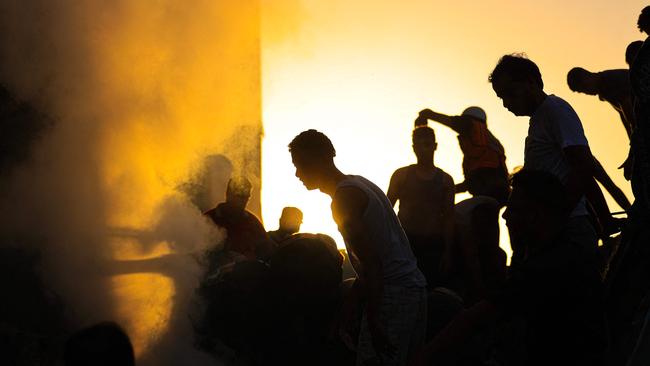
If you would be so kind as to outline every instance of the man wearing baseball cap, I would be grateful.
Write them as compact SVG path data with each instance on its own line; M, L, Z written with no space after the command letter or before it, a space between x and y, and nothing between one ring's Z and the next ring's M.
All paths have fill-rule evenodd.
M509 192L507 167L505 162L506 158L504 149L501 143L487 128L487 117L485 112L481 107L472 106L465 109L460 116L451 116L435 112L430 109L423 109L415 121L415 126L426 125L431 120L441 123L457 132L460 147L463 153L463 169L465 181L456 185L456 193L468 191L473 195L483 195L492 197L498 201L500 205L505 205Z

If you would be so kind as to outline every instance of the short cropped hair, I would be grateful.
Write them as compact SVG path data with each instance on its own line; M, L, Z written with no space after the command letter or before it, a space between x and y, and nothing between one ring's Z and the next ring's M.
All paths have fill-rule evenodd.
M567 83L570 89L575 92L577 91L581 91L581 87L583 78L591 72L583 68L579 67L574 67L568 72L567 77Z
M627 47L625 53L625 60L628 65L631 65L636 57L636 56L643 45L644 41L636 40L638 41L631 42Z
M523 189L527 197L537 205L544 208L552 214L560 217L567 216L570 212L570 210L566 188L556 176L548 172L539 170L533 170L524 168L512 176L511 183L513 191Z
M227 191L241 196L250 195L252 189L252 185L249 179L243 176L234 176L229 179L227 186Z
M299 156L306 157L310 159L320 160L324 159L328 160L332 159L336 156L336 152L330 139L323 133L313 129L302 132L294 138L288 146L290 154L298 154Z
M504 55L499 61L487 80L491 83L494 83L494 81L504 76L508 77L514 81L524 81L531 80L537 83L542 88L544 86L540 71L537 65L523 54L512 54L508 55Z
M432 139L434 143L436 140L435 133L433 129L431 127L427 126L418 126L413 130L412 135L412 139L413 143L417 139L423 138Z
M649 35L650 35L650 6L645 6L647 7L643 8L639 16L637 23L638 29L643 32Z
M281 215L281 217L294 217L299 219L300 220L304 219L303 218L303 214L301 210L295 207L288 206L283 208Z

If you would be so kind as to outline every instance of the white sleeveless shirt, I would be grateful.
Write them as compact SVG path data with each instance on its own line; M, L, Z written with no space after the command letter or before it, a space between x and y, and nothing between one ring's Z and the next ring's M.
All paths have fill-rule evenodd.
M361 176L349 175L338 184L337 189L344 187L356 187L365 193L368 199L368 203L362 218L362 223L371 242L378 247L382 263L384 284L389 285L409 287L426 287L426 280L418 268L416 259L413 254L407 238L390 202L382 190L373 183ZM349 242L344 238L347 251L353 266L358 273L362 272L361 264L358 260ZM339 232L343 228L339 227Z

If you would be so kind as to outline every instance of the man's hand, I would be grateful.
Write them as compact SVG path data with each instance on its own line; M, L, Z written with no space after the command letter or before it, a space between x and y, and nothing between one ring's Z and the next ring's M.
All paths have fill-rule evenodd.
M624 177L627 181L631 181L632 169L634 162L634 158L631 149L626 159L618 168L619 169L623 168L623 173Z
M427 118L430 119L434 114L434 113L431 109L427 108L425 108L419 112L419 116L423 118Z
M428 109L424 109L420 111L418 116L415 120L414 125L415 127L422 126L427 126L428 124L428 120L431 119L432 114L433 114L432 110Z

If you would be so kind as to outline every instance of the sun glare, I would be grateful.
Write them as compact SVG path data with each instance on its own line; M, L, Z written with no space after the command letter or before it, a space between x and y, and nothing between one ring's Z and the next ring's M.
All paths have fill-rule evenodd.
M303 231L322 232L332 236L343 246L330 214L328 198L323 193L307 192L295 176L286 145L301 131L312 128L322 131L331 138L337 151L336 163L343 172L363 175L386 191L392 171L415 162L411 149L410 136L413 120L421 108L428 107L447 114L459 114L466 106L477 105L486 110L490 129L505 146L509 170L523 164L523 148L528 119L515 117L503 108L486 79L501 55L523 51L540 66L547 91L567 99L581 116L591 148L618 185L631 197L629 185L616 168L625 158L627 139L615 113L610 107L592 97L572 93L566 85L566 72L578 64L596 70L625 67L623 53L627 42L640 38L633 26L621 29L619 20L615 29L575 29L573 19L583 19L582 7L563 4L567 12L561 19L534 2L512 2L506 6L470 2L448 5L427 1L414 1L408 6L392 1L360 1L303 2L294 11L299 12L288 20L267 12L262 25L262 87L264 136L262 160L262 212L266 227L275 228L282 208L287 205L297 206L305 212ZM438 142L435 163L459 182L463 179L461 167L462 157L455 134L446 128L434 125ZM636 10L621 12L621 6L607 4L607 11L625 16L629 24L633 24ZM552 21L556 26L554 42L548 42L548 32L534 32ZM507 231L501 219L501 247L510 253ZM291 25L292 33L279 43L276 29L286 29L287 24ZM607 197L612 212L619 209L611 199ZM475 32L477 22L481 24L481 32ZM457 202L468 196L457 195ZM587 36L594 42L584 42Z
M312 128L323 132L331 139L337 152L335 163L345 173L365 176L386 191L392 174L395 169L415 162L411 146L411 130L417 111L414 106L410 108L394 98L387 89L364 90L364 81L341 90L340 83L348 77L342 73L339 80L325 81L295 78L289 87L275 89L265 94L265 105L263 116L266 129L263 145L262 163L263 181L262 194L264 223L270 230L276 227L282 208L286 206L296 206L304 212L304 220L301 231L324 233L333 237L340 248L344 246L330 212L330 198L318 190L308 191L295 175L287 145L301 131ZM455 136L451 131L435 126L443 153L436 157L436 163L446 171L459 175L459 171L454 166L460 167L460 155ZM309 87L312 82L320 84L317 90ZM378 109L376 105L391 106L385 110ZM293 94L292 90L306 90L301 94ZM331 98L340 93L340 99ZM350 75L355 74L355 70L349 70ZM354 97L363 94L364 98Z

